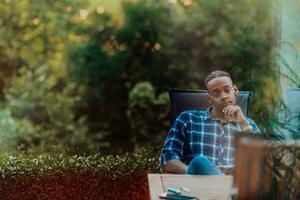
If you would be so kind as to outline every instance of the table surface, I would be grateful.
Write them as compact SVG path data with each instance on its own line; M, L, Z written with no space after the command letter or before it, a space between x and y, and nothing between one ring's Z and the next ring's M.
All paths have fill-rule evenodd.
M228 200L229 198L230 189L232 185L233 181L233 176L225 176L221 175L217 176L190 175L164 174L148 174L148 178L150 194L151 200L161 200L158 194L166 192L169 187L174 187L179 189L179 188L183 187L187 188L191 190L189 193L185 192L181 193L186 195L196 196L202 200Z

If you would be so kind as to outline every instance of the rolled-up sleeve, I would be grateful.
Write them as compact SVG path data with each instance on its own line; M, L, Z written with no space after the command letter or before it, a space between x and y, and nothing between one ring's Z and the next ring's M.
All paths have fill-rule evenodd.
M183 154L185 135L186 123L185 121L186 115L183 111L178 117L173 124L170 129L164 145L161 151L160 158L160 165L161 169L167 162L173 159L182 160L183 160Z

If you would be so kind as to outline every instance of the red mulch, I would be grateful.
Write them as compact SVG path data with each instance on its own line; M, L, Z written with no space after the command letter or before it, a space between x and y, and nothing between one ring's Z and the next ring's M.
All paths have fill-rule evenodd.
M81 199L101 200L105 199L110 200L149 200L149 194L147 176L146 172L140 172L127 176L122 176L115 178L113 178L112 174L104 173L82 172L60 172L60 173L18 178L10 178L0 179L0 200L31 200L35 199L44 200L57 200L55 199L64 200L83 200Z

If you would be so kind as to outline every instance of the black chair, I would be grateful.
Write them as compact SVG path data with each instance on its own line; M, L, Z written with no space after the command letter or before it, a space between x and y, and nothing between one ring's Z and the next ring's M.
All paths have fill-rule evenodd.
M206 110L209 106L210 105L207 99L207 91L205 90L196 90L176 89L170 89L169 91L169 95L171 106L170 116L171 120L171 124L172 124L178 115L182 112L186 110L196 109L197 110ZM249 91L239 91L239 93L237 97L237 102L236 104L240 106L242 108L243 112L247 117L249 113L250 99L252 93Z

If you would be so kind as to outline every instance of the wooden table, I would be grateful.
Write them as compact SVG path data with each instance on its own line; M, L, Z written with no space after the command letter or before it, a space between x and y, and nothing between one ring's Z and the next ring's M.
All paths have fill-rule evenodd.
M192 175L186 175L164 174L148 174L148 178L150 193L151 200L161 200L158 195L161 193L166 192L168 187L172 187L179 188L183 187L187 188L191 190L190 194L185 192L182 194L187 194L192 196L196 196L202 200L229 200L229 194L231 186L232 186L233 178L232 176L214 176Z

